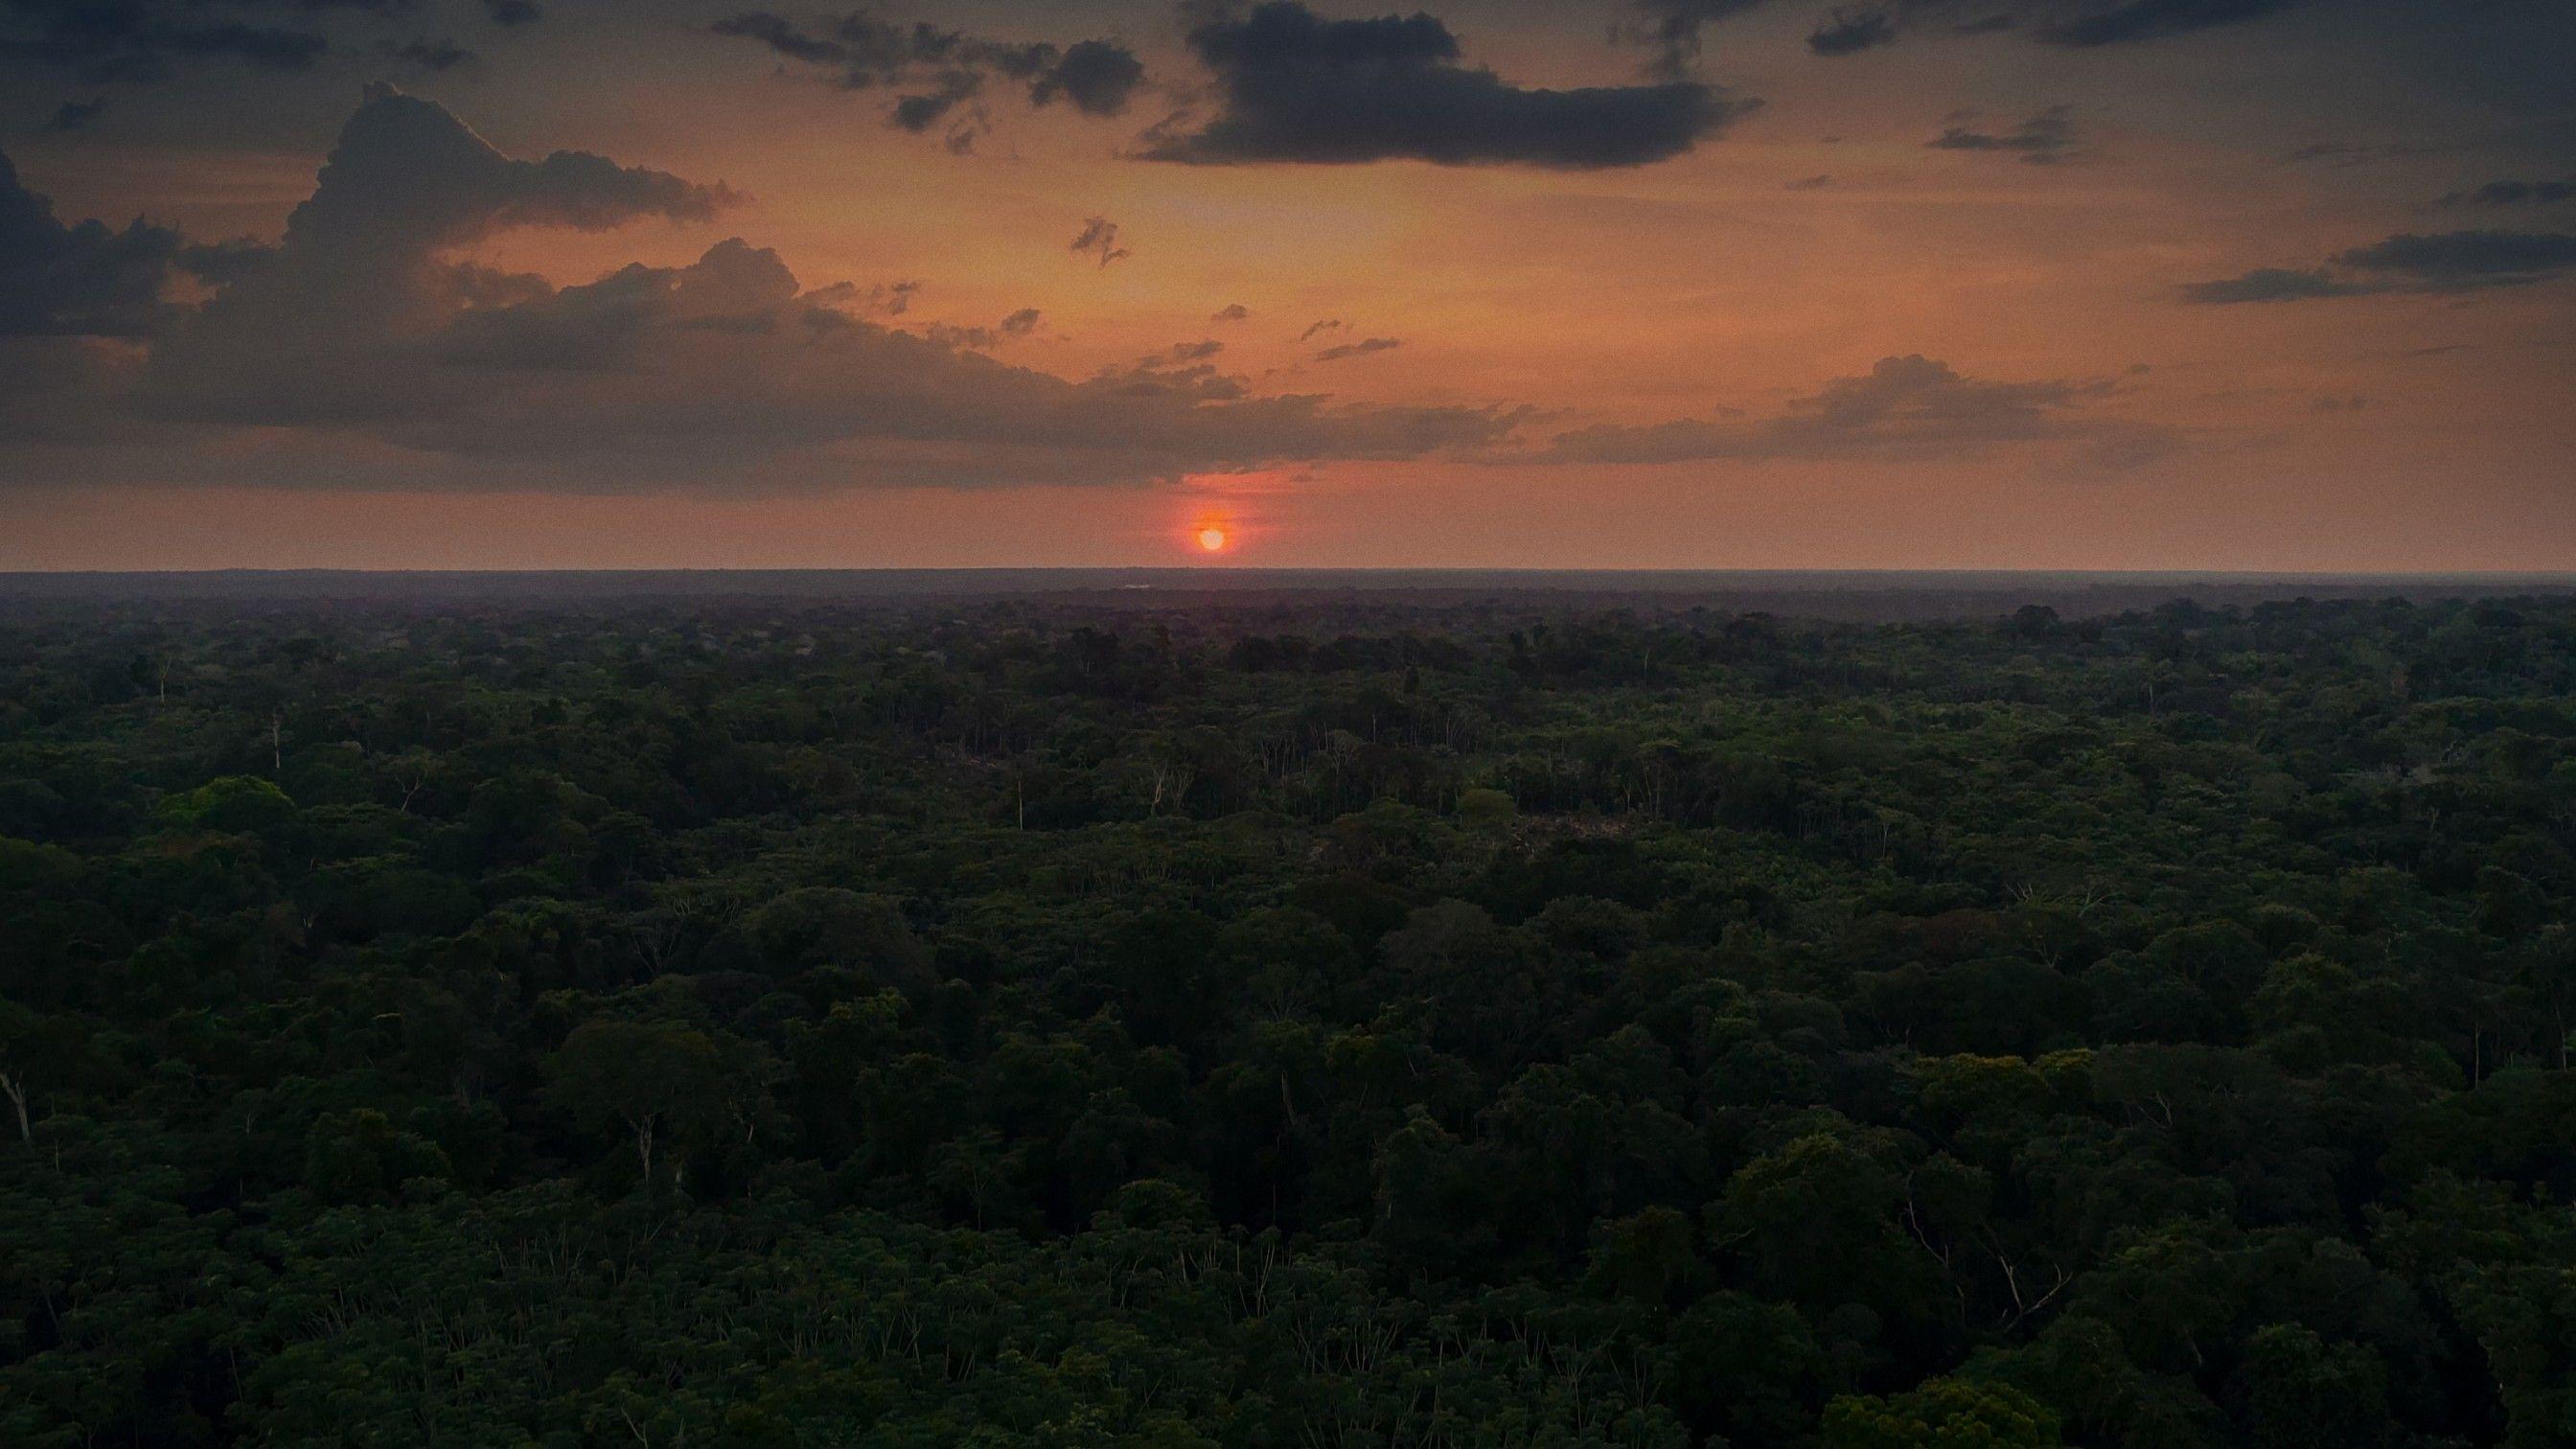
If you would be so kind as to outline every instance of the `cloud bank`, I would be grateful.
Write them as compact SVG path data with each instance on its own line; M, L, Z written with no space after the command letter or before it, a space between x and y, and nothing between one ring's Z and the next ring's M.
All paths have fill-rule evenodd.
M1327 21L1296 0L1269 0L1246 13L1209 19L1189 32L1188 45L1215 78L1217 112L1194 130L1173 122L1148 135L1143 158L1197 164L1276 162L1343 164L1402 159L1445 165L1510 164L1567 169L1605 169L1649 164L1685 153L1760 104L1694 81L1556 90L1516 87L1487 69L1463 65L1461 44L1442 22L1427 14Z
M888 111L888 124L919 134L948 123L951 147L966 150L988 121L975 106L995 82L1018 88L1030 105L1043 108L1062 101L1081 114L1110 117L1123 113L1144 79L1144 66L1126 45L1105 39L1085 40L1064 48L1048 42L1012 42L976 36L922 22L905 27L865 11L851 13L824 32L813 32L774 12L749 10L713 22L710 33L758 42L785 60L830 76L836 84L854 91L911 86Z
M2191 284L2183 289L2185 300L2203 304L2290 302L2397 292L2460 293L2544 283L2576 271L2576 234L2477 230L2432 234L2403 234L2347 250L2311 268L2259 268L2236 277Z
M2099 415L2094 406L2119 390L2108 380L1989 381L1964 376L1945 362L1910 354L1882 359L1865 375L1835 379L1769 418L1682 419L1649 425L1597 425L1560 434L1534 455L1534 461L1644 465L1720 460L1796 460L1896 463L1945 461L1978 456L2008 445L2067 445L2089 467L2115 469L2139 465L2174 452L2180 440L2170 429Z
M680 487L1139 483L1289 462L1409 458L1495 446L1519 416L1493 408L1349 406L1320 395L1260 396L1214 370L1206 350L1080 381L999 362L977 350L1036 329L1038 314L1024 309L992 327L907 332L870 318L889 310L852 286L807 288L775 251L727 238L682 267L629 266L569 287L460 259L458 249L515 229L707 222L740 199L728 189L573 151L533 161L505 157L438 105L381 86L368 93L277 246L193 250L162 228L65 227L12 180L8 264L20 331L158 334L141 368L117 379L116 415L162 439L189 438L202 461L231 440L258 439L267 482L395 480L412 487L556 487L602 491ZM203 308L170 316L157 287L189 258L224 282Z

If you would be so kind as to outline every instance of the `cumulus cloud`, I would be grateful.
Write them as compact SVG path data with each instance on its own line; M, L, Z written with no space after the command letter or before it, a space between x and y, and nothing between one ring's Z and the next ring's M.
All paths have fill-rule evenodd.
M1248 320L1251 314L1250 308L1238 303L1228 305L1213 314L1209 320L1213 324L1227 324Z
M1557 90L1514 87L1490 70L1463 64L1461 45L1441 21L1427 14L1327 21L1296 0L1267 0L1244 13L1220 13L1190 31L1189 48L1215 77L1217 112L1194 130L1179 118L1149 133L1142 157L1203 165L1260 162L1350 163L1409 158L1443 165L1516 164L1569 169L1630 167L1679 156L1759 104L1693 81Z
M2172 452L2180 440L2167 428L2099 415L2094 406L2117 393L2119 385L2106 380L1989 381L1964 376L1942 361L1911 355L1881 359L1866 375L1836 379L1770 417L1678 420L1646 425L1598 425L1563 433L1532 455L1536 461L1664 465L1691 461L1777 459L1870 462L1936 461L1972 457L2009 445L2064 445L2089 467L2131 467Z
M2344 251L2320 266L2302 269L2260 268L2236 277L2189 285L2182 293L2187 301L2212 304L2300 301L2393 292L2456 293L2543 283L2576 271L2576 234L2457 230L2432 235L2402 234Z
M182 243L177 231L138 219L120 230L93 219L68 226L56 219L50 200L24 187L8 158L0 155L0 336L91 336L140 337L159 330L172 314L161 295Z
M920 134L949 121L951 149L967 149L987 122L975 105L994 81L1018 87L1031 105L1044 108L1061 100L1083 115L1112 116L1123 113L1145 78L1144 66L1126 45L1107 39L1085 40L1064 48L1047 42L1013 42L969 35L923 22L903 26L864 11L850 14L819 34L773 12L749 10L710 24L712 34L755 41L784 59L829 75L836 84L853 91L912 86L889 110L889 124Z
M2069 107L2060 104L2040 111L2007 131L1981 131L1954 124L1925 145L1933 149L1988 152L2009 154L2028 164L2054 164L2078 153Z
M1033 308L986 328L902 331L870 316L891 308L886 290L806 286L776 252L728 238L684 266L629 265L573 286L484 266L467 256L474 244L515 229L706 221L733 198L723 189L577 152L530 161L507 158L436 105L381 87L354 116L276 246L187 248L171 233L59 227L45 213L44 327L63 329L67 302L113 317L153 296L102 259L142 245L154 280L174 264L223 280L211 300L151 342L148 357L119 375L98 374L81 399L0 400L0 432L25 442L27 421L89 416L111 388L117 413L160 439L190 438L193 452L154 454L147 474L297 481L589 489L1049 483L1138 484L1188 474L1332 459L1411 458L1492 448L1522 417L1500 408L1347 406L1322 395L1261 396L1215 370L1203 343L1082 381L1003 363L976 349L1039 327ZM98 477L123 457L102 429L89 434ZM48 421L53 476L80 438ZM54 280L66 275L112 279L84 290Z

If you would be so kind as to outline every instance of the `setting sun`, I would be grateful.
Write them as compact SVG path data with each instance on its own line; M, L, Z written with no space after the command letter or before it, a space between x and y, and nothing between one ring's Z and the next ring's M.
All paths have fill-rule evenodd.
M1228 536L1224 528L1213 526L1201 528L1196 535L1197 543L1202 550L1212 553L1224 551L1228 542Z

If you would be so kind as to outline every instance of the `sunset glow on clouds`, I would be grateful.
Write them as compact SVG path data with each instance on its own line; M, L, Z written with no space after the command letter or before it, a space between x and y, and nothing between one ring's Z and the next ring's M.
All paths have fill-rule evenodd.
M1297 4L966 3L791 13L677 3L327 7L244 0L238 34L171 0L103 29L61 4L0 8L0 152L0 567L882 565L1187 561L1306 564L2557 569L2576 554L2576 97L2567 6L1913 0L1868 11L1775 0L1453 4L1430 16Z

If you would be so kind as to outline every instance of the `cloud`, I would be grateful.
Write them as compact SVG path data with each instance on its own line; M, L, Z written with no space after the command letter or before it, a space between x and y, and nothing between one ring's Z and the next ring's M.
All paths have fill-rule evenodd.
M1703 51L1703 27L1764 4L1764 0L1629 0L1634 16L1613 26L1613 40L1649 47L1653 54L1647 65L1648 74L1667 81L1688 79Z
M2293 149L2282 158L2293 164L2318 164L2338 168L2345 168L2416 155L2419 148L2409 143L2365 143L2341 141L2325 141L2305 144Z
M2119 4L2080 6L2038 27L2038 35L2051 43L2072 46L2096 46L2145 40L2245 22L2293 7L2300 0L2127 0Z
M2379 288L2339 279L2323 269L2259 268L2233 278L2191 284L2184 289L2185 300L2200 304L2223 304L2295 301L2364 294Z
M830 73L835 83L853 91L902 86L922 87L898 98L889 115L889 125L924 133L966 108L965 117L947 136L952 150L967 150L987 122L974 105L995 80L1020 87L1031 105L1044 108L1060 100L1086 116L1122 115L1145 78L1144 66L1126 45L1106 39L1085 40L1063 48L1044 42L1011 42L973 36L924 23L902 26L866 12L850 13L825 33L813 33L775 12L747 11L717 21L707 28L715 35L754 40L785 59Z
M1647 425L1598 425L1563 433L1532 455L1532 461L1622 464L1666 464L1695 461L1781 459L1868 462L1940 461L1977 456L2008 445L2070 446L2087 466L2114 469L2135 466L2173 452L2180 440L2170 429L2092 414L2088 409L2119 390L2106 380L2005 382L1969 378L1942 361L1912 355L1882 359L1866 375L1836 379L1769 418L1686 419Z
M68 226L56 220L50 201L24 187L8 158L0 155L0 336L69 336L142 337L160 330L172 314L161 295L182 242L177 231L138 220L119 230L93 219Z
M2009 153L2030 164L2055 164L2077 153L2069 107L2059 104L2036 113L2011 130L2002 132L1981 132L1954 125L1926 144L1931 149Z
M1314 361L1324 363L1379 353L1396 349L1403 345L1400 339L1379 337L1326 348L1315 355Z
M107 103L104 97L85 102L65 101L57 108L48 122L47 129L57 133L73 133L87 130L101 118L107 109Z
M1087 219L1081 231L1068 247L1071 252L1093 256L1101 268L1131 256L1132 250L1120 244L1120 227L1101 215Z
M2471 190L2446 194L2435 204L2446 207L2505 207L2529 204L2553 204L2576 199L2576 175L2560 180L2532 182L2517 180L2503 180L2487 183Z
M1881 3L1836 7L1809 37L1809 49L1820 56L1845 56L1893 43L1903 32L1930 29L1962 34L2020 33L2041 44L2082 48L2136 43L2249 22L2298 6L2304 0L1885 0Z
M1893 43L1896 37L1896 23L1893 13L1887 10L1838 8L1808 36L1807 44L1814 54L1831 57L1847 55Z
M1816 191L1831 188L1834 178L1828 174L1818 174L1785 182L1784 189L1792 191Z
M398 45L388 41L380 50L384 56L432 73L442 72L470 64L477 59L476 53L448 39L415 39Z
M2283 302L2395 292L2458 293L2547 282L2576 270L2576 234L2494 231L2459 231L2430 235L2402 234L2344 251L2318 267L2303 269L2260 268L2235 278L2194 284L2183 289L2185 300L2200 303Z
M483 7L491 23L505 27L515 27L531 24L542 18L544 9L534 0L483 0Z
M56 226L39 202L12 208L7 295L43 298L42 325L61 331L66 306L161 326L154 289L169 266L187 266L219 286L211 300L150 340L148 356L118 371L64 337L7 344L11 361L52 348L44 377L0 388L0 430L23 448L41 427L47 476L132 477L300 484L629 490L1037 483L1135 485L1192 474L1337 459L1390 459L1491 450L1524 416L1498 408L1353 406L1318 394L1261 397L1215 370L1202 343L1082 381L1000 362L963 343L1034 333L1041 318L1027 308L988 328L906 332L871 318L908 292L804 285L777 252L728 238L682 266L629 265L571 286L473 261L476 244L517 230L706 221L732 200L730 191L577 152L524 161L502 155L438 106L379 87L357 111L276 246L184 247L173 232ZM23 267L21 235L37 237L36 266ZM0 476L36 476L18 454Z
M955 348L980 351L990 350L1005 342L1031 336L1043 322L1043 313L1036 307L1018 309L992 326L956 326L948 324L933 324L922 334L937 342Z
M2491 231L2459 231L2434 235L2401 234L2370 245L2350 249L2334 258L2339 266L2375 274L2404 278L2436 290L2518 285L2543 281L2576 267L2576 234Z
M1296 340L1301 344L1320 335L1327 335L1344 329L1349 325L1340 319L1323 319L1312 324L1300 334Z
M1212 315L1209 319L1212 324L1225 324L1248 320L1252 314L1249 308L1242 304L1237 303L1228 305Z
M221 7L190 0L9 0L0 6L0 59L67 71L92 84L162 82L184 65L203 60L229 60L264 70L290 72L310 70L333 49L331 39L313 24L328 12L382 19L411 9L411 0L227 0Z
M1144 68L1134 54L1123 46L1108 41L1086 40L1069 47L1051 69L1044 71L1031 83L1032 102L1043 107L1061 96L1085 115L1111 116L1123 113L1144 77Z
M1445 165L1516 164L1568 169L1638 166L1682 154L1758 105L1695 82L1553 90L1513 87L1490 70L1462 65L1459 42L1441 21L1427 14L1327 21L1296 0L1267 0L1245 13L1208 19L1190 32L1189 48L1215 76L1218 112L1196 131L1180 131L1178 121L1149 132L1143 158L1197 164L1280 162L1335 164L1410 159Z

